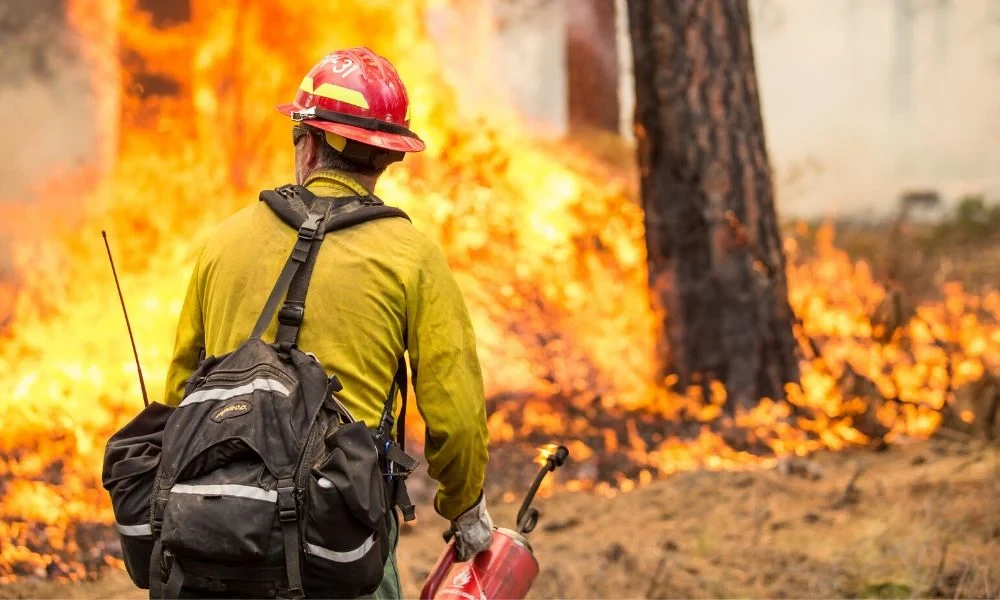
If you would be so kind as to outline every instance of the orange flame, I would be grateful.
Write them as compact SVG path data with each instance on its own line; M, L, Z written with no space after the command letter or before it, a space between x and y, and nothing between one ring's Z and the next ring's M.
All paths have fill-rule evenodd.
M534 462L541 466L545 465L550 457L554 455L558 447L558 444L547 444L538 448L537 449L537 454Z
M87 563L95 548L81 548L79 527L113 521L99 477L104 443L140 406L132 358L98 231L108 229L153 399L162 391L180 304L197 248L217 222L255 198L255 191L287 182L292 175L288 125L272 108L289 98L305 71L333 46L368 45L394 62L407 83L413 105L413 126L428 143L429 151L390 170L378 191L444 247L472 312L491 402L490 431L496 445L534 435L563 440L583 472L565 487L611 496L679 470L757 468L774 462L731 447L710 424L722 419L723 389L676 394L657 377L656 316L647 303L643 213L629 193L628 178L558 146L534 140L503 103L481 107L490 119L477 121L463 116L435 46L423 26L425 14L444 10L440 0L374 0L353 4L291 1L192 0L191 21L161 30L129 0L70 0L69 15L79 31L98 95L96 121L104 137L87 183L56 178L44 187L62 201L50 235L18 242L12 253L19 287L4 301L12 320L0 332L0 419L5 434L0 442L0 584L31 573L79 579L106 563L104 557ZM826 239L816 259L803 259L789 240L791 304L803 321L799 331L822 344L823 356L803 363L802 386L789 386L787 404L766 400L732 422L780 456L865 442L857 426L869 405L864 395L845 393L841 381L850 368L895 401L880 408L876 419L895 435L926 436L935 429L951 390L1000 366L1000 295L977 297L948 286L944 302L919 307L918 315L884 343L867 318L887 293L864 263L853 263ZM635 476L598 474L602 460L614 452L625 456ZM661 435L657 423L700 423L692 437ZM155 97L138 70L172 81L173 92ZM632 414L614 427L593 422L592 414ZM463 42L485 44L481 36Z

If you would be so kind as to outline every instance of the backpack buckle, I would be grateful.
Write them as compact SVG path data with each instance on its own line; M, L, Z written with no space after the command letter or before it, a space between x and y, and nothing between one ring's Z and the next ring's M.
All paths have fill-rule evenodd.
M318 231L320 223L323 219L325 215L323 214L316 214L310 213L307 218L300 227L298 231L298 238L307 241L311 241L315 238Z
M304 307L296 305L289 305L285 304L279 311L278 318L280 324L292 326L298 326L302 323L304 315Z
M278 497L278 501L279 517L282 522L295 521L297 517L297 512L294 494L295 486L283 487L277 487Z
M275 188L275 190L278 194L287 199L292 197L296 195L295 184L286 184Z

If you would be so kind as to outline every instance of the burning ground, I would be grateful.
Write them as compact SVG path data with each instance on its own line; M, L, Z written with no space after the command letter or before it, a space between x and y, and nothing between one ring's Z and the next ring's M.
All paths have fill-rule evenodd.
M747 472L687 472L612 498L599 498L591 494L561 492L536 503L543 513L537 529L529 535L542 569L529 598L593 598L597 597L700 598L741 597L795 598L816 597L996 597L1000 590L1000 459L997 450L974 442L938 439L932 442L900 443L881 453L859 450L819 454L812 459L782 462L780 468ZM404 527L399 556L406 597L415 597L442 547L440 534L448 526L423 502L415 525ZM82 598L145 598L145 592L134 588L123 571L114 571L100 580L69 585L38 581L3 586L0 598L59 597ZM503 504L500 494L493 494L493 511L498 524L512 524L518 504Z
M288 1L239 6L195 1L189 23L159 29L129 4L80 0L67 3L91 72L101 150L88 168L36 183L40 196L60 201L4 210L4 228L37 234L13 238L0 318L0 418L5 432L0 447L0 584L36 578L86 581L117 565L110 507L98 480L104 441L140 407L132 360L99 232L107 228L119 265L152 395L159 397L181 299L199 245L214 224L254 199L257 190L286 182L291 170L287 129L272 107L294 90L305 67L336 45L368 44L395 61L410 88L414 122L431 149L391 172L379 193L408 212L445 250L475 320L489 398L494 494L507 498L527 479L536 445L556 441L570 446L574 461L561 480L569 506L586 521L602 498L647 498L703 475L687 475L639 491L665 475L694 470L754 470L778 465L778 457L930 436L943 422L974 423L980 413L957 402L961 392L985 384L1000 367L1000 293L943 284L911 309L896 310L896 291L834 245L832 230L788 234L789 277L802 353L802 386L790 386L786 403L764 399L749 413L727 413L722 389L711 384L680 392L657 376L656 315L647 302L643 223L630 172L606 165L571 147L533 140L499 98L487 122L462 117L431 42L420 24L428 2L371 1L349 12ZM631 555L635 521L600 521L623 539L617 561ZM719 474L717 482L737 481L738 474ZM424 428L413 419L414 440Z

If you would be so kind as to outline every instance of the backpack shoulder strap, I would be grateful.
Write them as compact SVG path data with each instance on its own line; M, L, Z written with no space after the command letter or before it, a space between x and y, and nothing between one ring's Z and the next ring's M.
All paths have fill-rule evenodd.
M259 338L270 323L281 297L287 293L284 303L278 313L279 327L274 343L290 347L297 342L298 332L304 317L305 298L319 248L325 233L347 228L372 220L390 217L410 218L406 213L398 208L387 206L375 196L355 196L331 199L317 197L302 186L288 185L261 192L260 197L279 218L300 230L298 240L256 324L251 337Z
M306 219L298 228L298 235L292 250L270 294L250 336L251 339L259 339L270 323L281 299L289 289L301 266L306 263L310 256L314 256L313 250L318 248L318 243L322 238L322 224L329 206L328 202L313 202Z

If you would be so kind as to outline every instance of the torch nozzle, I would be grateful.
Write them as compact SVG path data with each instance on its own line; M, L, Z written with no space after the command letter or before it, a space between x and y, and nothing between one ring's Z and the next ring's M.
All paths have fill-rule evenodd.
M544 477L550 472L563 465L569 457L569 450L564 446L558 446L555 451L550 453L546 458L546 462L538 472L531 487L522 504L517 516L517 524L518 532L522 534L528 533L534 529L540 514L531 504Z
M569 450L564 446L558 446L555 452L550 455L547 460L550 465L549 468L550 471L563 465L569 456Z

